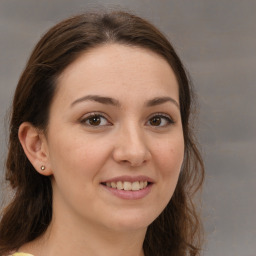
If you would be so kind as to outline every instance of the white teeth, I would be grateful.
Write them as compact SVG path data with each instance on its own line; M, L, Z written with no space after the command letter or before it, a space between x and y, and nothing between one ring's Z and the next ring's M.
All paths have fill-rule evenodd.
M120 181L118 181L116 187L116 188L120 190L123 189L123 183Z
M140 181L130 182L126 181L122 182L123 181L119 181L117 182L108 182L107 181L106 186L109 187L120 190L131 191L137 191L143 189L147 187L148 183L147 181Z
M129 182L125 181L123 184L124 191L125 190L131 190L132 189L132 185L131 182Z
M137 180L136 182L133 182L132 185L132 190L135 191L140 190L140 184Z
M111 186L112 188L116 188L117 186L118 185L114 182L111 182Z

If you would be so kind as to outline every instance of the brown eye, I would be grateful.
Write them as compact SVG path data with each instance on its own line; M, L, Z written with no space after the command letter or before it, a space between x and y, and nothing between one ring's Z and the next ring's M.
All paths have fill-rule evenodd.
M101 123L101 117L97 116L96 116L89 118L88 121L90 125L97 126Z
M110 125L110 124L107 119L103 116L99 114L91 114L80 121L84 125L94 127L101 126L105 126Z
M156 115L151 118L148 122L150 126L159 127L165 127L174 123L170 116L169 116L162 114L158 114L160 115Z
M159 126L161 123L161 118L159 117L155 117L150 120L150 124L154 126Z

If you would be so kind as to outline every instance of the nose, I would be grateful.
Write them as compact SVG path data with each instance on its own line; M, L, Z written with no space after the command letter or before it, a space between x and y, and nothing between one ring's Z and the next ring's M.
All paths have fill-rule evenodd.
M137 127L133 126L127 127L124 128L119 130L118 134L115 139L115 145L113 153L113 157L116 162L129 165L133 167L139 166L149 161L151 157L151 154L149 148L148 148L146 139L141 128Z

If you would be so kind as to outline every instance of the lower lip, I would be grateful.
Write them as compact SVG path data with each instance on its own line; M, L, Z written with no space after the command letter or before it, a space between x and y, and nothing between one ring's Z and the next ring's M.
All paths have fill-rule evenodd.
M140 190L134 191L132 191L120 190L105 186L106 185L102 185L103 187L114 195L122 199L135 200L141 199L147 196L150 192L153 184L149 184L146 188Z

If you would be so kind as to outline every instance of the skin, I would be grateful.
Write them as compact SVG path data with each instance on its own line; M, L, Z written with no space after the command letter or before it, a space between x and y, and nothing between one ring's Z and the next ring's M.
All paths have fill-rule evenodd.
M58 88L50 109L50 115L47 134L41 133L28 123L22 123L19 132L19 137L25 152L37 171L44 175L51 175L53 191L53 219L46 233L34 241L21 247L20 251L29 252L38 256L67 255L105 255L117 256L122 255L143 255L142 245L148 225L153 222L166 206L173 194L179 175L184 155L184 143L179 104L178 84L170 65L160 56L146 49L116 44L110 44L95 48L84 53L61 74L57 83ZM112 194L101 183L107 180L124 175L132 177L140 175L145 175L153 180L150 192L144 198L133 200L122 199ZM96 95L104 97L110 97L117 101L119 106L81 99L89 95ZM170 97L170 100L151 106L146 106L146 102L157 97ZM95 121L87 115L91 113L103 115L103 117L96 116ZM45 166L45 171L40 169L41 164Z

